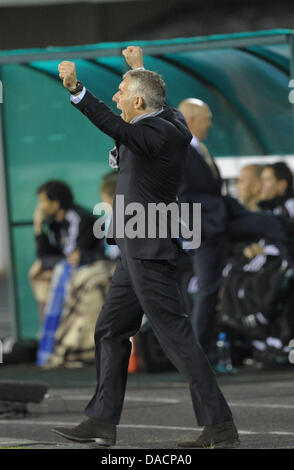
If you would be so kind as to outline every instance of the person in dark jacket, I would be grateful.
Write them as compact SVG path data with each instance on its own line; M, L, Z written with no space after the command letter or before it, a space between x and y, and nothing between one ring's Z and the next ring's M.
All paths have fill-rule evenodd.
M263 210L267 210L271 211L275 214L290 219L294 219L294 199L293 176L291 170L286 163L282 161L279 161L275 163L266 165L261 175L261 199L259 202L259 207Z
M37 190L38 202L34 215L34 230L36 246L36 260L30 270L29 275L33 291L38 302L41 319L43 319L44 311L47 301L53 269L60 262L66 259L71 266L86 265L104 257L103 241L97 239L93 233L93 228L96 218L87 210L76 204L70 187L63 181L51 180L42 184Z
M261 174L261 187L260 200L258 204L259 210L276 215L285 219L285 226L287 234L291 242L287 244L289 250L289 254L293 253L292 258L294 259L293 241L294 235L294 200L293 179L293 175L289 167L285 162L280 161L272 164L267 164L264 168ZM250 259L259 254L263 254L263 248L257 243L253 243L245 247L244 252L244 256Z
M253 237L260 236L281 240L285 240L285 229L282 221L271 215L261 215L257 213L251 213L234 198L222 195L222 178L215 162L203 142L211 125L212 114L207 104L195 98L188 98L180 103L179 107L186 119L193 138L189 146L187 160L183 179L178 192L179 201L191 203L196 202L201 203L201 225L202 235L201 245L194 253L193 259L194 273L198 280L198 294L191 313L194 332L212 364L216 364L216 353L215 349L216 337L215 333L217 313L216 309L219 291L222 281L222 271L226 262L232 242L249 239Z
M144 312L167 355L189 382L194 410L199 425L204 427L202 434L194 441L181 443L182 446L201 447L212 443L216 446L233 445L238 442L238 434L233 421L231 411L217 384L215 375L194 336L189 319L182 311L176 279L176 259L179 247L169 234L164 238L154 237L130 238L126 233L120 238L117 233L118 215L114 206L113 219L113 239L119 246L121 254L106 300L99 317L95 333L98 388L85 410L88 419L74 428L58 427L53 430L66 438L84 442L93 441L103 445L114 445L116 441L116 426L119 422L123 404L131 346L129 339L139 330ZM165 106L165 85L159 74L146 70L134 70L126 73L113 99L121 111L121 118L113 113L106 105L78 83L74 63L65 61L59 65L59 73L65 87L75 96L72 100L76 108L89 118L100 130L115 139L117 151L116 158L119 174L114 205L115 206L123 195L128 203L141 203L140 208L148 209L150 203L175 203L191 135L182 114L176 110ZM139 49L128 49L125 53L128 62ZM122 218L125 232L130 218L125 213Z
M95 363L95 348L93 331L110 285L111 279L115 268L116 260L119 255L119 248L115 245L109 246L104 239L104 259L99 259L89 264L82 264L75 268L70 270L70 278L66 288L66 296L62 303L60 311L60 317L56 323L56 309L52 309L53 316L47 316L47 327L43 333L43 339L40 343L38 354L42 361L42 368L49 369L60 367L80 367L85 364ZM100 191L101 200L111 207L115 191L117 179L117 173L112 171L103 176ZM93 234L93 222L91 216L91 222L90 229ZM54 303L51 295L51 304L53 308ZM99 238L94 240L100 243ZM54 341L51 340L54 334Z

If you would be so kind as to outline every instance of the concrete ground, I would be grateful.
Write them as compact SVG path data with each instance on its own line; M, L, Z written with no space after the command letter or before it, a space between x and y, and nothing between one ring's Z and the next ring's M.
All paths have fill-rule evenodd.
M48 384L48 393L40 404L28 404L29 413L24 417L14 417L4 420L0 413L0 448L15 447L22 447L34 449L83 449L96 447L92 444L79 444L66 440L50 431L56 425L76 425L84 418L83 409L92 395L95 385L95 372L93 366L80 369L62 369L53 371L43 371L31 366L1 366L1 380L40 380ZM199 433L192 409L188 386L176 372L157 374L133 374L129 377L124 409L118 431L117 445L112 449L177 449L177 442L192 438ZM294 384L293 365L283 370L269 371L244 371L232 376L219 376L219 384L232 409L241 440L240 449L294 449Z

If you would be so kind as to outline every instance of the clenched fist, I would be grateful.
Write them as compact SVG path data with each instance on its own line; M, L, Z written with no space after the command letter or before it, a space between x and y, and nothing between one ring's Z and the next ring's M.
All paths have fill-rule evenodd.
M73 90L76 86L77 80L75 64L76 63L68 61L64 61L59 64L58 68L59 72L59 76L63 81L63 86L67 88L69 91Z
M121 52L124 55L125 59L128 64L133 70L138 68L139 67L143 67L143 53L142 49L138 46L129 46Z

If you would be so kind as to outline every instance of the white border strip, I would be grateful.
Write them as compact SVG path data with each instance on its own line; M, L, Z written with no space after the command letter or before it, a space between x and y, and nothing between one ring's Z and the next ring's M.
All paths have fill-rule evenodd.
M233 157L230 156L226 157L215 157L216 162L220 169L222 177L226 179L231 178L237 178L241 169L246 165L251 164L262 164L264 165L270 163L270 164L274 163L278 161L283 161L288 164L290 168L294 171L294 154L290 154L288 155L271 155L255 156Z
M133 396L135 397L125 397L124 401L127 402L141 402L152 403L173 404L177 404L181 402L183 400L178 399L158 398L147 398L139 397ZM63 401L71 400L72 401L86 400L90 400L92 396L81 395L77 395L79 396L68 396L60 398L61 397L55 396L54 396L49 397L53 400L60 399Z

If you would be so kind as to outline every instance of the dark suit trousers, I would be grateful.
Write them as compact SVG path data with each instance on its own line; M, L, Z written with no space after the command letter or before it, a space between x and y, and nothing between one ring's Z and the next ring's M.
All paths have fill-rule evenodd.
M229 244L228 237L224 235L220 236L211 240L203 242L196 252L195 256L193 256L193 263L194 273L197 277L198 281L198 290L197 297L192 310L192 326L196 337L211 363L214 364L216 360L215 334L216 322L216 311L218 295L222 280L222 272L228 253L228 248Z
M97 322L95 333L97 376L97 387L94 395L85 410L87 416L115 424L119 423L124 399L128 370L128 366L131 349L130 337L134 336L139 329L144 311L151 325L156 336L167 356L189 383L193 406L196 418L200 426L222 422L232 418L231 412L217 384L215 374L194 335L189 318L183 312L176 277L176 261L143 260L126 257L122 252L121 258L118 262L106 300Z

